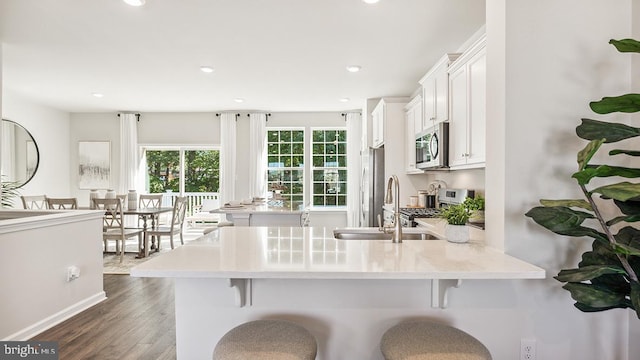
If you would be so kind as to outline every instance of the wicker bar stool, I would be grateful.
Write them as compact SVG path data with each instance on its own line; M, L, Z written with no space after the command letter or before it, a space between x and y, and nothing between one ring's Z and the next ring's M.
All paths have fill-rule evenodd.
M474 360L492 360L491 355L487 348L474 337L463 331L450 326L426 321L409 321L398 324L386 331L381 340L381 351L386 360Z
M214 349L213 360L312 360L316 358L317 350L317 344L315 338L303 327L294 323L282 320L257 320L242 324L228 331L220 340Z

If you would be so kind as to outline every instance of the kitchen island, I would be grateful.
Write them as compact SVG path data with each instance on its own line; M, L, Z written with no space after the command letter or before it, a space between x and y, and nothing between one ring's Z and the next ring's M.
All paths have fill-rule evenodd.
M305 218L308 213L301 204L283 204L279 206L268 205L267 203L240 203L236 204L226 204L218 209L211 210L210 212L216 214L225 214L227 220L231 222L236 226L304 226Z
M150 260L132 269L131 275L141 277L166 277L175 279L177 359L199 359L210 358L215 345L225 332L243 322L261 318L284 318L300 323L313 333L319 344L318 359L381 359L378 347L380 336L388 328L406 317L444 315L451 320L462 315L453 309L445 309L447 288L459 286L462 280L471 282L472 289L478 286L477 281L525 279L540 279L546 277L543 269L487 247L479 242L456 244L441 240L406 240L399 245L387 240L336 240L332 229L308 227L224 227L204 238Z

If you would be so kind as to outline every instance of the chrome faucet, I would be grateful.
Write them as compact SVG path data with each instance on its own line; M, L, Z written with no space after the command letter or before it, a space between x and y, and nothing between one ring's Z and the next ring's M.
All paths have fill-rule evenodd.
M399 192L399 183L398 179L396 175L392 175L388 180L387 186L387 190L385 198L385 203L388 204L394 203L394 215L393 222L392 226L384 226L383 232L392 234L392 243L402 243L402 228L400 219ZM394 185L395 193L395 200L392 192L392 185Z

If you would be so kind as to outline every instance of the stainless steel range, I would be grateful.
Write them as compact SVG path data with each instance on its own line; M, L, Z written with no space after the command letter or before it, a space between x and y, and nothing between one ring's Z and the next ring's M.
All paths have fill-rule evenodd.
M405 208L400 208L400 219L403 227L413 227L418 226L414 219L419 218L433 218L438 216L441 207L458 204L462 203L467 197L474 197L475 194L473 190L461 189L438 189L437 203L439 204L439 208Z

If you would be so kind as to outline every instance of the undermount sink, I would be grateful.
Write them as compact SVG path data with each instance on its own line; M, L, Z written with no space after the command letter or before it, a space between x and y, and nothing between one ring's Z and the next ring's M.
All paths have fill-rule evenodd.
M382 232L377 228L371 227L369 228L344 228L334 229L334 238L345 240L392 240L392 234L387 234ZM411 230L403 231L402 236L402 240L440 240L440 238L428 232L414 230L416 229L411 227Z

